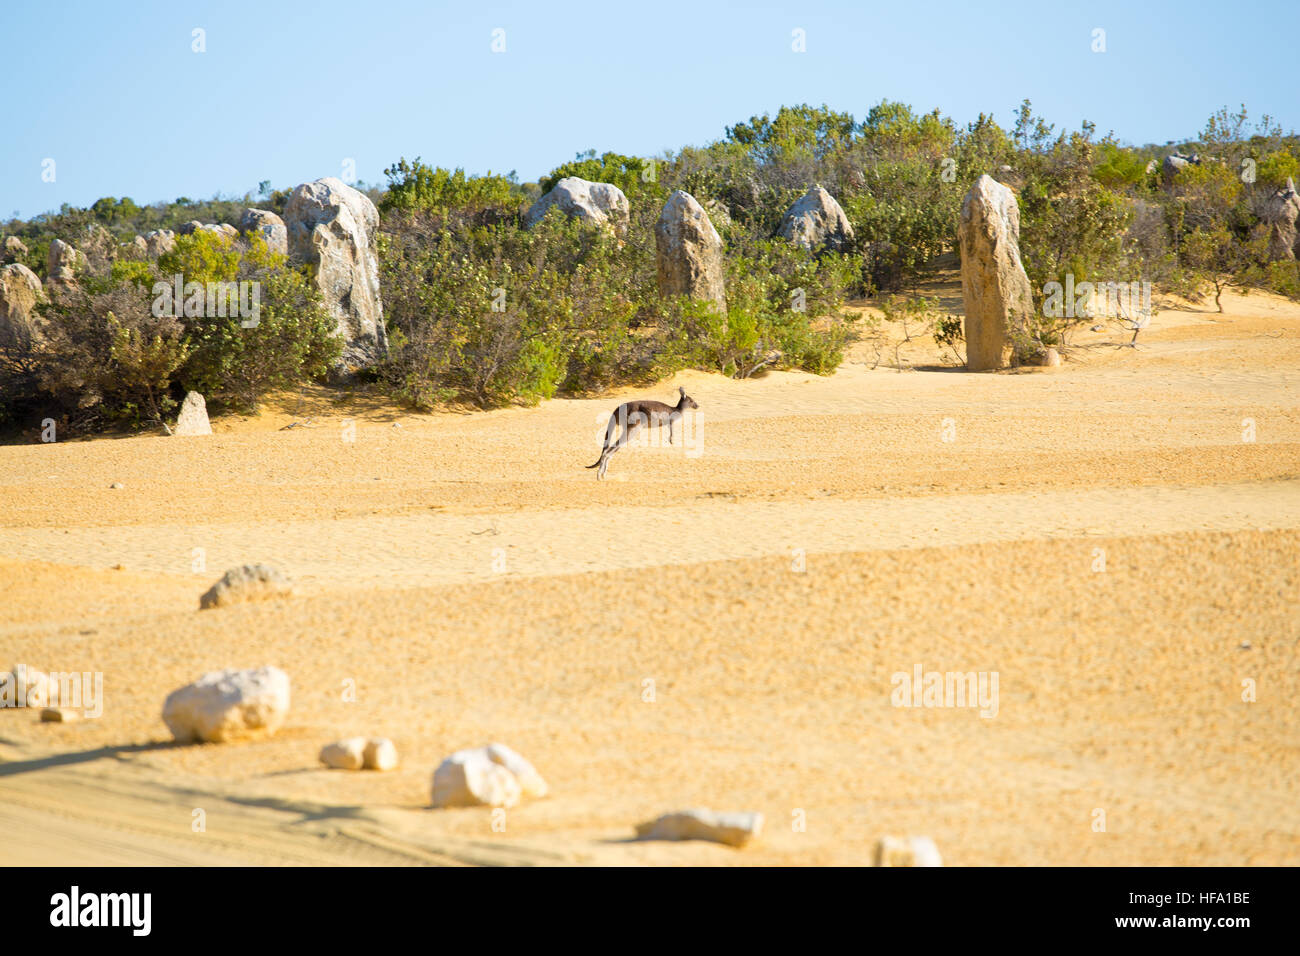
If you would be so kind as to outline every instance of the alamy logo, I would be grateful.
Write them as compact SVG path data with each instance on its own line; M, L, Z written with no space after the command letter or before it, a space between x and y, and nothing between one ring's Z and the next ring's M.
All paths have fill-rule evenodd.
M239 317L243 328L256 328L260 320L260 282L244 280L236 282L185 282L182 274L175 274L172 283L158 282L153 287L154 300L151 313L156 317L173 316L191 318Z
M1138 281L1126 282L1081 282L1076 284L1073 274L1066 274L1064 284L1054 281L1046 283L1043 287L1043 314L1049 318L1092 318L1097 317L1122 318L1134 321L1149 319L1152 312L1151 283Z
M0 677L0 708L24 708L51 707L81 711L82 718L97 719L103 714L103 672L51 672L45 675L20 664L14 672Z
M148 936L151 930L151 893L81 893L78 886L73 885L69 893L57 893L51 897L50 925L57 927L131 927L135 936Z
M998 672L953 672L925 671L918 662L911 673L899 671L891 676L891 703L896 707L950 708L957 707L979 707L981 718L991 719L998 714Z

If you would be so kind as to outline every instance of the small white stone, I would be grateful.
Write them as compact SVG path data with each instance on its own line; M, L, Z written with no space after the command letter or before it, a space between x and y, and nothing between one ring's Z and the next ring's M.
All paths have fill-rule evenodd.
M393 743L388 738L372 737L365 741L363 757L363 765L365 769L380 771L387 771L395 768L398 764L398 753Z
M364 764L364 754L366 746L366 739L362 737L352 737L329 744L322 748L319 755L320 761L330 768L349 770L360 770Z
M887 867L941 867L943 863L936 846L931 838L914 836L905 838L886 836L879 841L876 850L876 866Z
M763 814L756 812L738 812L720 813L706 809L690 809L663 815L654 821L638 825L636 829L638 839L649 840L706 840L736 847L742 847L760 835L763 827Z
M547 784L530 762L504 744L492 743L486 749L489 759L510 771L518 780L522 796L535 799L545 797L549 791Z

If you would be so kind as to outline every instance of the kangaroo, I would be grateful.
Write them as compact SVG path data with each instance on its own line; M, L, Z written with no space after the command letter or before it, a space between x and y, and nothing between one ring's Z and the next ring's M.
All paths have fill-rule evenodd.
M673 443L673 428L687 409L698 409L699 405L685 393L684 387L679 387L679 400L675 407L655 400L641 400L624 403L615 410L608 423L602 452L597 462L585 467L599 469L597 478L604 479L610 457L628 442L637 428L643 425L662 425L666 423L669 431L669 443ZM623 427L623 434L615 441L620 423Z

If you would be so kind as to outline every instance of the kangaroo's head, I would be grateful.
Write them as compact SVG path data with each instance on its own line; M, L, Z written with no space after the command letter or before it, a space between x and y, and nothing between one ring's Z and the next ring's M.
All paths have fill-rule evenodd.
M680 400L678 404L679 408L690 409L699 409L698 403L686 394L684 387L679 387Z

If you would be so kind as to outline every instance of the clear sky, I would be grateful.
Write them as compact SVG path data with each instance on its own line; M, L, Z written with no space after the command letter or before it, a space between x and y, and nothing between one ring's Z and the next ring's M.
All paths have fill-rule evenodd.
M894 0L883 2L760 2L741 5L671 0L503 3L396 0L219 0L0 0L0 66L4 93L0 133L0 219L90 203L103 195L129 196L141 204L184 196L241 195L268 179L277 189L344 171L348 159L362 181L381 183L384 168L402 156L477 173L515 171L527 182L589 147L641 156L718 139L726 126L783 105L823 103L861 118L880 99L901 100L922 111L937 107L963 124L988 111L1006 128L1023 98L1060 129L1087 119L1135 144L1195 138L1214 109L1246 103L1253 117L1268 112L1288 130L1300 127L1300 0L1112 2ZM1096 28L1105 30L1105 53L1092 52ZM505 52L493 53L493 30L504 30ZM205 53L193 52L195 28L204 30ZM794 30L804 30L806 53L794 52ZM54 182L42 180L45 160L53 159Z

